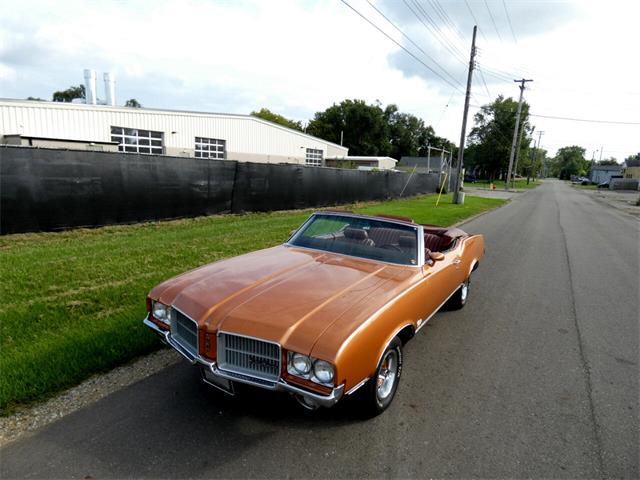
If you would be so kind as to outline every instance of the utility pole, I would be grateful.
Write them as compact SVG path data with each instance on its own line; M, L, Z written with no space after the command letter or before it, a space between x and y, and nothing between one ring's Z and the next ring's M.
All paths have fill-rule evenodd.
M511 150L509 163L507 176L505 180L505 190L508 191L511 177L517 141L518 141L518 133L520 120L520 116L522 107L523 94L525 87L525 83L533 81L532 79L524 79L518 80L513 81L520 84L520 94L516 117L516 121L515 126L514 133Z
M540 144L541 146L541 136L546 132L542 131L538 131L538 138L536 155L534 157L534 161L532 164L530 173L532 174L533 172L533 168L534 164L537 159L537 153L542 150L541 149ZM527 180L527 185L529 182L529 180Z
M511 183L512 181L512 185L515 189L515 176L517 175L517 171L520 149L521 143L524 132L524 126L523 124L523 128L520 129L520 135L519 135L516 149L515 162L512 178L510 178Z
M600 159L598 160L602 161L603 147L604 146L601 146L600 153Z
M453 200L455 204L464 204L464 194L461 194L460 189L462 178L462 172L466 130L467 117L468 113L472 80L472 75L474 67L474 62L476 51L475 43L477 30L477 25L474 25L473 31L470 57L466 92L464 108L460 142L459 150L456 167L456 178L454 183Z

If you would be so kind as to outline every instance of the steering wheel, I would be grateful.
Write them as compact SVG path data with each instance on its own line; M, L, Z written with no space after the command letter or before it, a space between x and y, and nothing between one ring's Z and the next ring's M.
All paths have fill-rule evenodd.
M388 250L392 250L400 252L404 252L403 251L399 246L391 244L383 244L385 245L381 245L379 248Z

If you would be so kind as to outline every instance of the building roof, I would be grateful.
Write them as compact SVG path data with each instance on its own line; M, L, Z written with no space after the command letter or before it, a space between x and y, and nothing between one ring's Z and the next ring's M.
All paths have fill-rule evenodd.
M331 160L339 160L356 161L354 162L363 161L372 161L391 160L395 162L399 161L391 157L385 156L331 156L325 158Z
M320 140L325 143L333 145L340 148L346 149L348 148L337 144L284 126L255 116L246 114L222 113L181 110L163 109L142 107L138 108L134 107L114 106L98 104L94 105L90 104L67 102L60 102L4 98L0 98L0 104L7 103L21 104L25 106L33 105L34 106L75 109L82 109L100 111L157 114L169 114L191 116L224 117L229 118L239 118L248 119L290 132L309 139Z
M623 165L596 165L592 167L591 168L592 171L621 171L623 167L621 166Z

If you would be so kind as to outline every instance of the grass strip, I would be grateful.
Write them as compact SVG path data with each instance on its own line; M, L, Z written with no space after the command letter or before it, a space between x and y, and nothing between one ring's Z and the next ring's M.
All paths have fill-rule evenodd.
M487 180L478 180L474 183L465 182L465 186L470 187L488 188L491 183L495 184L496 189L504 190L505 186L505 182L502 180L495 180L491 182ZM541 184L540 180L534 181L533 182L532 178L528 184L526 179L518 179L513 183L513 188L518 189L531 189L535 188Z
M160 343L142 324L146 294L157 283L186 270L214 261L282 243L293 229L299 226L313 210L214 216L93 229L79 229L55 233L16 234L0 237L0 266L2 278L0 292L0 414L5 415L21 405L42 400L85 379L94 373L105 371L159 347ZM362 213L382 213L411 217L417 222L446 226L502 204L503 200L467 196L464 205L453 205L450 195L444 196L435 208L436 194L401 200L353 205L344 207Z

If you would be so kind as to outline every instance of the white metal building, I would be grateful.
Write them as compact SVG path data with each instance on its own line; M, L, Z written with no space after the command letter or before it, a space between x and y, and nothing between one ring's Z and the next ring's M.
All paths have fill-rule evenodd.
M157 154L271 163L293 163L319 166L325 164L325 157L347 156L347 148L250 115L226 114L123 107L104 105L6 99L0 99L0 143L41 147L114 151L142 154Z
M390 170L394 169L398 161L397 160L387 156L328 156L324 159L327 166L338 166L345 162L353 164L357 169L367 169Z

